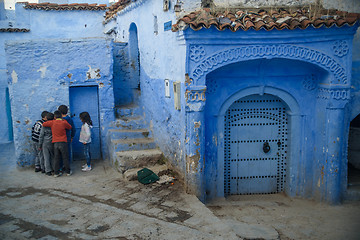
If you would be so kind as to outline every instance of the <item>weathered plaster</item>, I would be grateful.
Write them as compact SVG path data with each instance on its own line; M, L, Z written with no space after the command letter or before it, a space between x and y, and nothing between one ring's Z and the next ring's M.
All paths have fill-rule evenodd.
M27 166L32 164L34 156L31 151L31 128L35 121L39 119L41 112L45 110L53 112L61 104L69 105L69 87L74 86L87 86L100 85L100 83L106 83L101 87L99 87L99 107L102 118L100 125L106 128L108 123L113 120L112 75L112 60L111 41L103 39L86 39L73 42L58 40L49 40L45 41L39 40L17 41L8 41L5 47L6 54L13 57L8 60L7 67L12 74L11 78L10 91L12 113L14 128L14 139L17 162L19 166ZM105 139L105 131L101 137ZM41 55L36 55L37 52L41 52ZM71 81L68 75L72 76ZM43 66L46 62L46 68Z

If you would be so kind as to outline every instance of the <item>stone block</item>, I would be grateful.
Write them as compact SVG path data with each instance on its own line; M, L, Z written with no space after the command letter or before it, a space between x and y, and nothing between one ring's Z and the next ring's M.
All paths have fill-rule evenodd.
M119 171L123 172L129 169L147 166L151 166L156 164L163 156L163 154L160 150L156 149L146 149L148 150L129 151L117 152L116 154L116 158L114 164L117 167Z

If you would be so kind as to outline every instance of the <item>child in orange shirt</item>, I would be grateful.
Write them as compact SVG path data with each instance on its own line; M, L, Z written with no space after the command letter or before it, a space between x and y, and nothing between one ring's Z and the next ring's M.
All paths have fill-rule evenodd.
M65 120L62 119L62 115L60 111L55 111L54 114L55 120L48 121L44 123L43 124L44 127L50 127L52 132L52 143L54 143L54 177L58 177L60 176L59 169L60 158L61 156L64 164L64 171L68 176L72 174L71 173L68 157L69 158L67 142L66 129L70 130L72 128L70 124Z

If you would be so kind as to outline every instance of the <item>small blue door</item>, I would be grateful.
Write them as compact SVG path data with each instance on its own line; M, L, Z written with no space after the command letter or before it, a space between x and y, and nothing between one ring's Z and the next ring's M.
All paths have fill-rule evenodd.
M79 142L79 137L81 129L82 123L79 118L80 112L88 112L92 120L93 126L91 133L92 133L92 141L90 146L92 159L101 159L101 149L100 130L99 115L98 90L97 86L87 86L85 87L70 87L70 115L73 119L76 130L76 134L73 141L72 145L73 149L73 158L75 161L85 159L83 152L83 144Z
M266 194L275 193L283 191L284 187L286 172L287 138L287 118L286 107L280 98L270 95L265 94L263 95L252 95L241 99L233 103L226 112L225 123L224 181L224 187L225 195L242 194Z

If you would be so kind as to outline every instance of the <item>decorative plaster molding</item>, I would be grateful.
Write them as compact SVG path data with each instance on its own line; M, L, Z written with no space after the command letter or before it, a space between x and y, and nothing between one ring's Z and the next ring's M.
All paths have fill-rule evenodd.
M206 90L207 89L201 89L197 90L186 90L185 95L185 97L187 102L194 102L201 101L205 102L206 100L205 94Z
M192 45L190 48L190 53L189 55L190 59L194 61L194 62L198 62L203 59L206 54L205 50L203 46L196 45Z
M259 58L268 58L281 57L298 60L304 60L321 66L327 69L334 74L336 81L330 83L347 84L348 80L345 71L345 69L332 58L322 53L312 49L291 45L254 45L252 46L247 46L239 47L218 52L204 59L196 66L191 75L193 80L198 80L202 76L211 71L217 66L220 67L234 62L254 59Z
M335 55L339 57L342 57L348 54L349 50L349 48L348 43L344 40L338 40L340 41L336 41L333 45L333 50Z
M318 96L316 97L323 99L329 99L342 100L346 100L350 99L350 90L348 89L335 89L319 88Z
M304 80L302 82L304 89L309 90L307 91L311 91L315 89L317 85L317 80L315 75L313 74L305 76Z
M205 88L197 89L191 89L190 91L188 88L185 92L186 106L186 108L185 108L187 112L198 112L203 110L205 106L206 100L205 91L206 93L206 86Z

